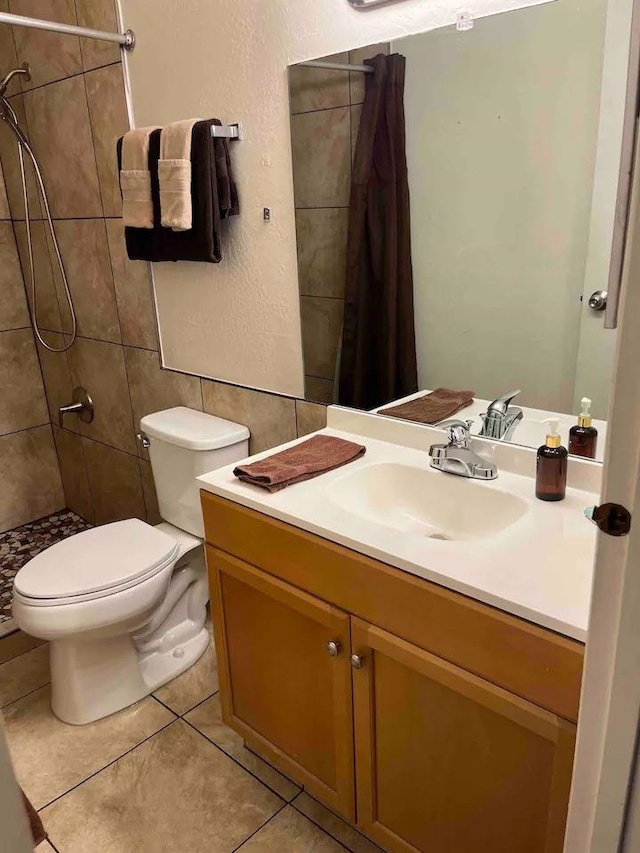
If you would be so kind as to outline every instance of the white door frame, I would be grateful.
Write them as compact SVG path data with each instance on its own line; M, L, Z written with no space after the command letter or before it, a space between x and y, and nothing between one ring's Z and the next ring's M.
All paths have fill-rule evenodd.
M629 536L620 538L599 534L595 568L591 616L586 655L572 791L565 843L565 853L615 853L622 848L626 819L632 803L628 793L636 770L636 745L640 712L640 206L640 160L637 149L624 267L614 387L610 409L602 501L622 504L632 512L634 522ZM628 830L634 832L635 821L629 820ZM628 850L640 851L639 841Z

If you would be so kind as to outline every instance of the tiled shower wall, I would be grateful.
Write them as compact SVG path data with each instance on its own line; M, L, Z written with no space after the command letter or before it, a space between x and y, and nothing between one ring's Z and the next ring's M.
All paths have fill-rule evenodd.
M326 413L321 406L161 369L149 272L146 263L129 261L125 254L114 142L128 127L119 49L106 43L0 25L0 53L3 68L29 60L33 79L11 98L41 165L78 319L78 339L67 354L54 354L38 349L60 466L66 505L88 520L98 524L133 516L155 522L159 519L150 462L135 437L143 414L176 405L185 405L246 424L251 430L253 453L322 427ZM58 346L71 326L60 280L51 262L52 251L41 220L33 229L39 294L38 315L47 339ZM114 0L0 0L0 8L16 13L109 30L117 29ZM13 141L0 127L0 158L5 169L8 200L23 267L26 260L24 213ZM71 400L72 388L82 384L92 396L96 407L95 420L86 426L70 415L61 429L57 422L57 408ZM32 208L40 220L42 216L31 184ZM29 486L36 490L40 479L34 474Z
M343 318L351 173L365 89L364 74L296 66L290 69L290 96L297 240L306 397L326 403L332 402L336 363ZM357 64L380 53L389 54L389 44L379 44L345 53L324 57L324 61Z
M56 511L64 506L64 498L45 393L33 334L31 330L25 291L5 190L2 172L0 167L0 532L7 530ZM0 126L0 133L6 133L5 129Z

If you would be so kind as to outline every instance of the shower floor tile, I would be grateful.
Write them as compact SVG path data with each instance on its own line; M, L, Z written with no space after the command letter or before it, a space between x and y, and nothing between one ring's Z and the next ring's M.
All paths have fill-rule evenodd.
M31 522L9 531L0 534L0 637L15 629L11 612L13 579L21 567L46 548L76 533L89 529L92 525L70 510L64 510L47 517Z

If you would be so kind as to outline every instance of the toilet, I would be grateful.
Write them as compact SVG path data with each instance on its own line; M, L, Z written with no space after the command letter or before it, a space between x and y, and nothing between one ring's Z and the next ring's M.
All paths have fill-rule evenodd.
M181 406L145 416L141 421L144 441L148 446L162 523L153 526L134 518L100 526L71 536L47 549L27 563L15 576L13 592L13 614L19 628L33 636L50 641L52 710L62 721L76 725L92 722L131 705L188 669L204 653L210 639L205 623L209 595L203 547L204 531L196 476L248 456L249 430L244 426Z

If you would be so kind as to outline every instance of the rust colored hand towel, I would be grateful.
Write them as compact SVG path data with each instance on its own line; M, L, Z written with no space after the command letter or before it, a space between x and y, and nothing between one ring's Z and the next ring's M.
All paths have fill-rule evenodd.
M47 838L47 834L44 829L42 821L40 817L24 793L22 791L22 795L25 808L27 812L34 846L36 847Z
M344 465L361 457L366 451L365 447L336 437L325 435L316 435L304 442L254 463L237 467L234 471L234 475L243 481L265 488L270 492L276 492L290 485L307 480Z
M378 413L389 416L427 424L435 424L451 416L460 410L468 406L473 402L474 392L467 390L459 391L443 388L439 388L426 395L390 408L378 409Z

